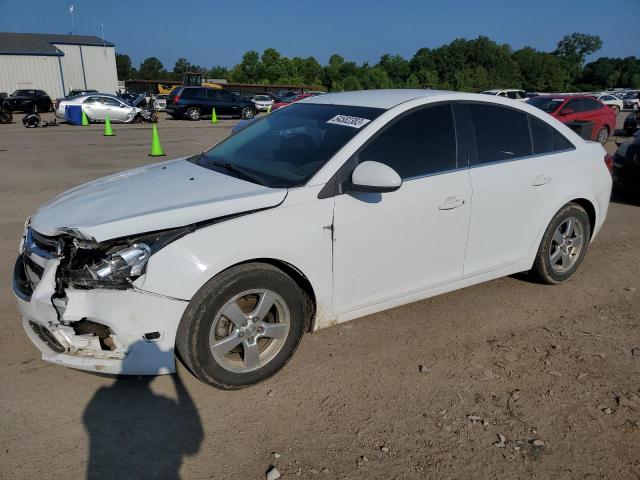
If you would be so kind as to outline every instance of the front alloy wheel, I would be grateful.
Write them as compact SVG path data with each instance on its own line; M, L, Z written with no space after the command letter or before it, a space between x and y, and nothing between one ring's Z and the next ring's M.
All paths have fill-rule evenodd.
M238 373L245 373L253 371L269 363L281 350L289 333L290 323L290 315L288 307L282 298L275 292L265 289L257 289L243 292L228 301L222 308L216 317L210 329L209 342L211 353L215 361L221 366L227 370Z
M288 274L272 265L261 263L248 263L233 267L219 274L204 285L191 300L181 319L176 338L176 349L185 366L201 381L222 389L236 389L255 384L271 376L283 367L296 350L304 332L308 328L313 310L308 296Z

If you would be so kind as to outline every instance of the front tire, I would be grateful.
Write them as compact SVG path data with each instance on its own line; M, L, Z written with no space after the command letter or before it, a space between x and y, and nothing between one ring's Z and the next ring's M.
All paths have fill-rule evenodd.
M252 119L255 115L256 114L255 110L249 107L245 107L242 111L241 116L241 118L247 120Z
M237 389L256 384L272 376L286 364L297 348L310 320L309 298L290 276L272 265L260 263L251 263L233 267L219 274L202 287L191 300L181 320L176 337L176 348L185 366L201 381L220 389Z
M585 210L579 204L569 203L557 212L551 221L544 234L531 272L541 281L548 284L557 284L566 281L577 271L587 252L591 234L590 220Z

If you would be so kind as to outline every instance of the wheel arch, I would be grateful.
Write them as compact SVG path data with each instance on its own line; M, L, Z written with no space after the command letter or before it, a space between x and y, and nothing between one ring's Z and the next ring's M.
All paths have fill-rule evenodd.
M316 315L317 301L315 292L311 283L305 274L297 267L289 263L279 259L263 257L244 260L229 266L216 274L213 278L223 272L238 266L253 263L261 263L273 266L283 271L292 278L308 297L308 323L305 327L305 332L309 332L313 331Z
M576 198L567 203L574 203L582 207L586 211L589 218L591 235L592 237L596 224L596 209L593 203L589 200L585 198Z

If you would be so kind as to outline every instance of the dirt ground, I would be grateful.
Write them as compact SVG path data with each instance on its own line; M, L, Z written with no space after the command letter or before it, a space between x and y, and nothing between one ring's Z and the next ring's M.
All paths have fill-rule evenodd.
M298 352L283 371L258 386L235 392L217 391L196 381L181 365L177 375L152 378L108 378L46 364L24 334L11 291L11 274L25 218L47 199L70 187L99 176L154 161L147 155L151 134L149 126L114 126L116 137L102 137L100 126L27 130L18 124L0 126L0 418L0 479L105 478L261 479L271 464L277 466L284 478L399 479L531 478L536 479L639 479L640 471L640 206L621 202L611 204L608 220L577 275L565 285L547 286L532 283L524 276L505 278L371 316L306 336ZM218 124L163 120L158 127L167 158L196 153L228 133L231 120Z

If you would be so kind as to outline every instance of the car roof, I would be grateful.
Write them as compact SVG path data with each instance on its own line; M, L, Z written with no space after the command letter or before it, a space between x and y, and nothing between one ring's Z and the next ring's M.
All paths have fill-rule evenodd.
M313 95L305 98L300 102L316 104L333 104L338 105L361 106L388 109L405 102L415 99L455 93L449 91L425 89L382 89L378 90L365 90L348 92L332 93L321 95Z
M562 94L547 94L543 95L539 95L538 97L553 98L562 99L583 98L595 99L594 98L594 96L586 95L582 95Z

